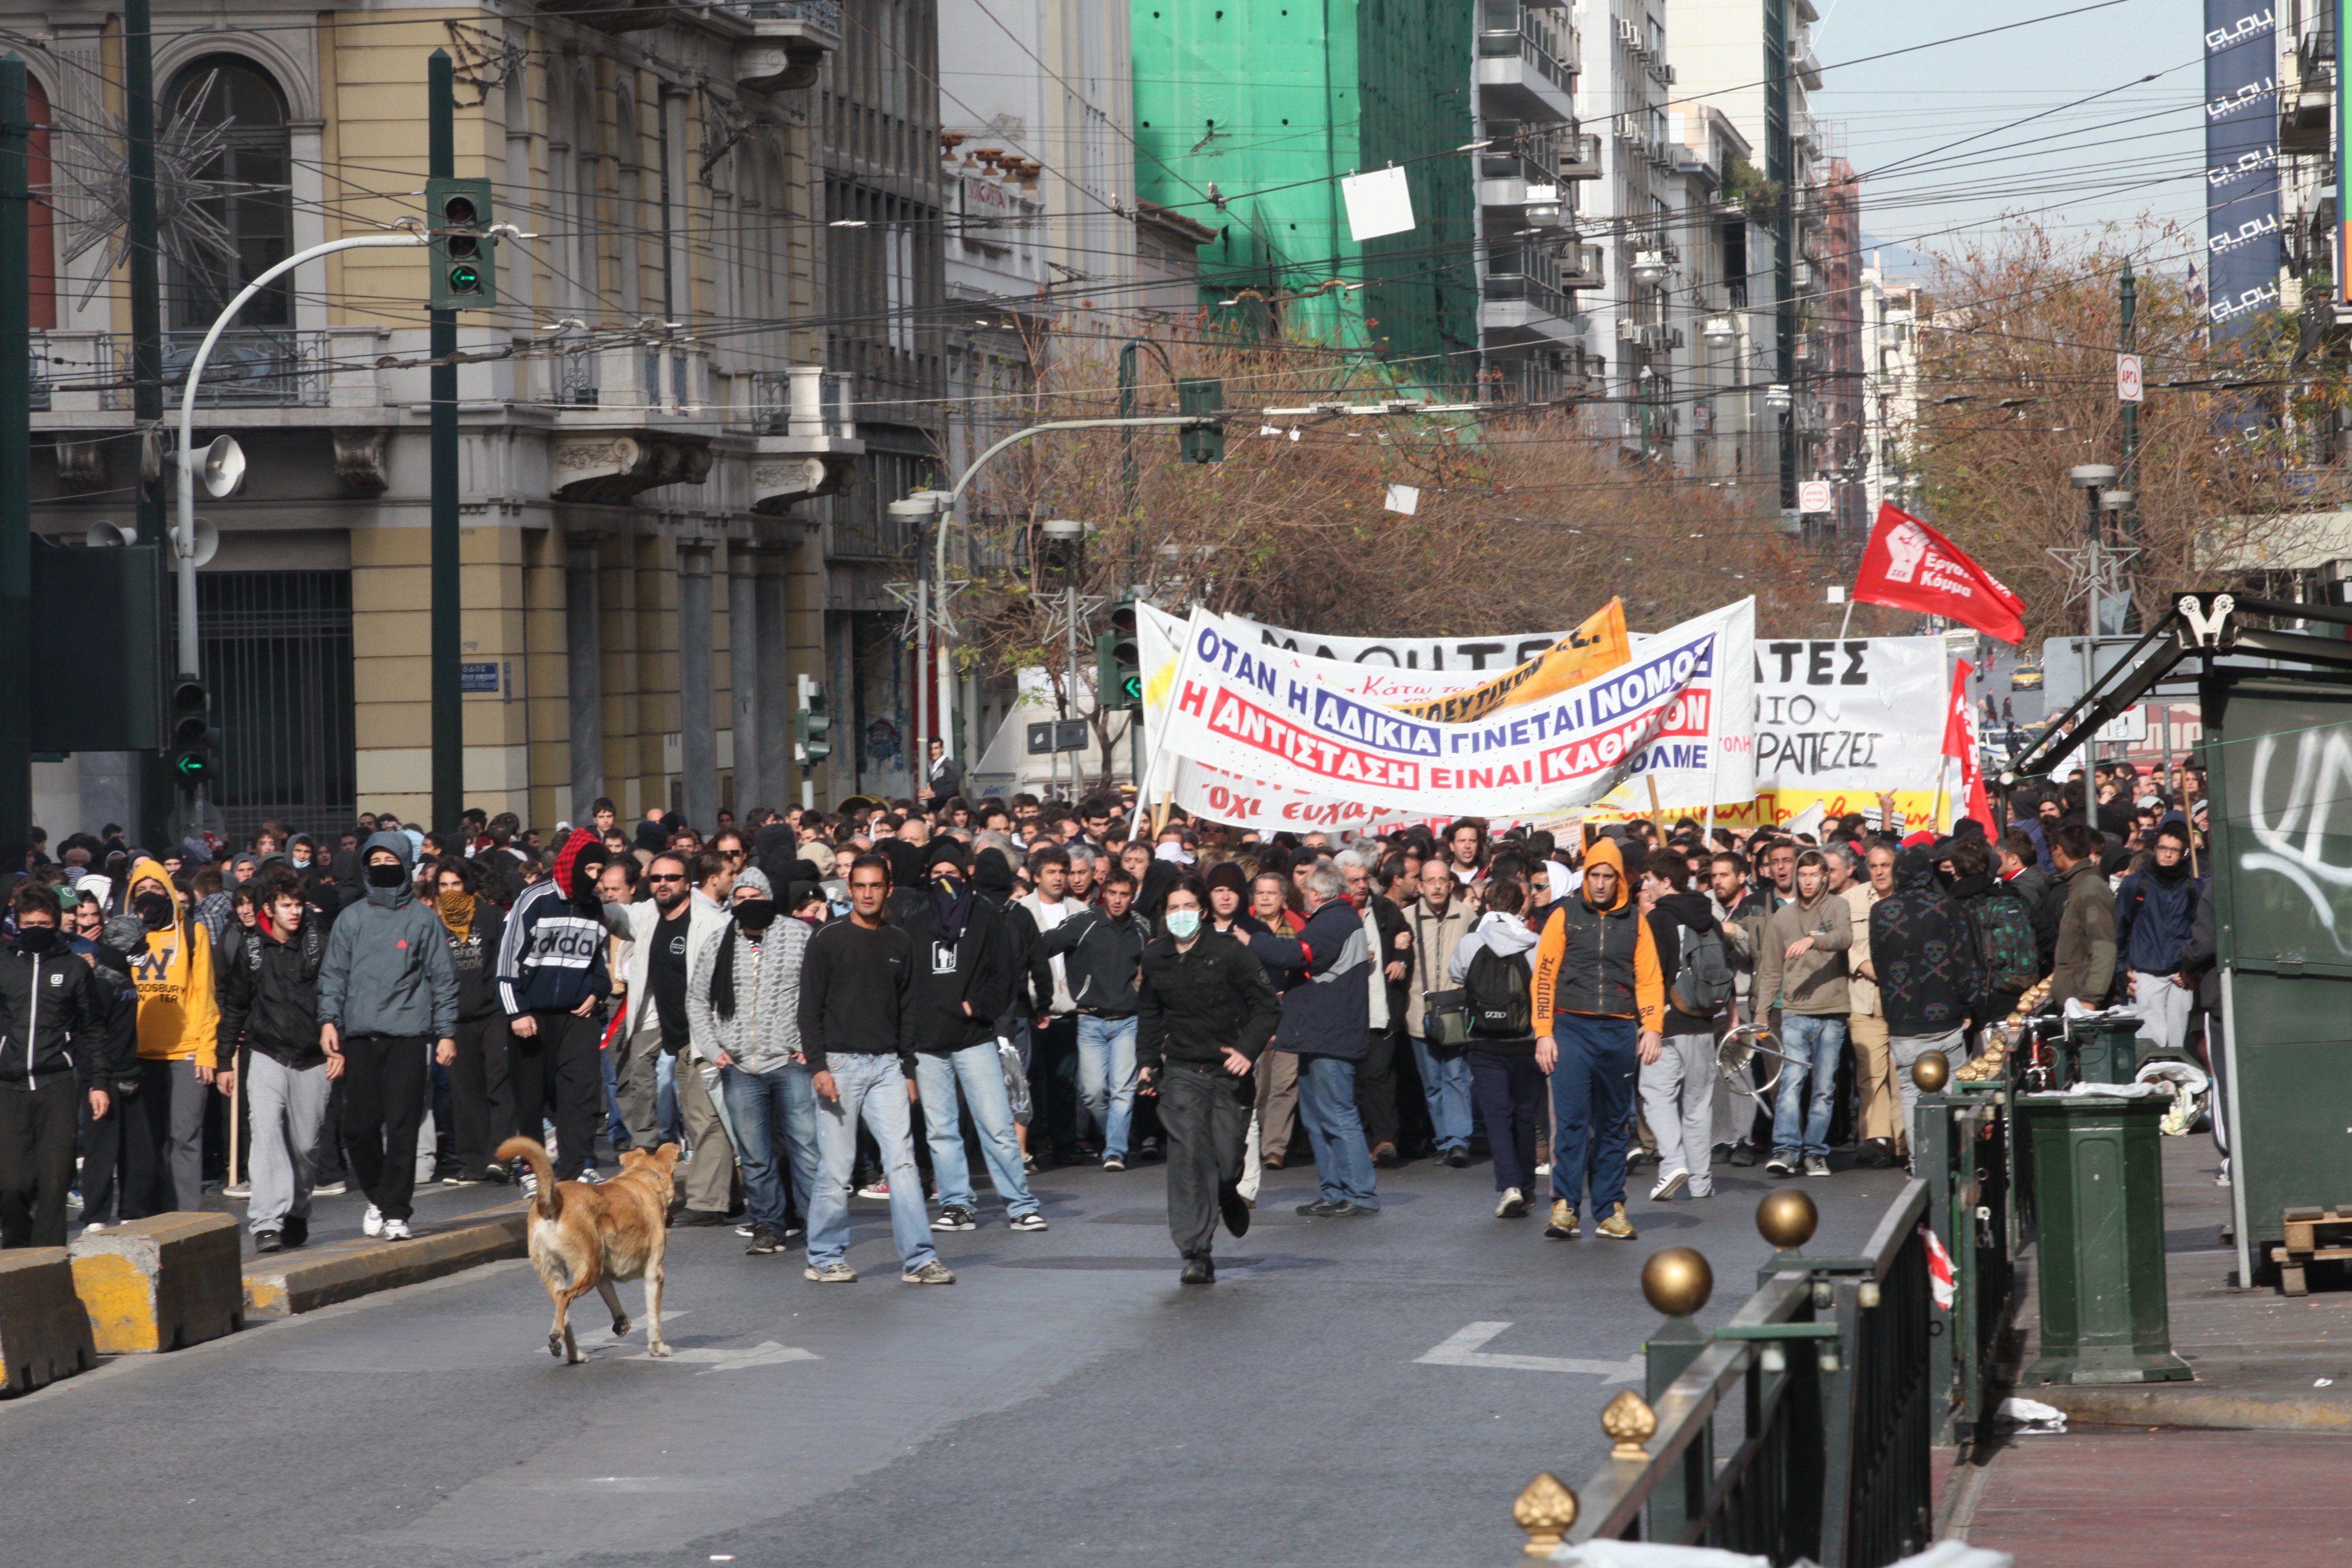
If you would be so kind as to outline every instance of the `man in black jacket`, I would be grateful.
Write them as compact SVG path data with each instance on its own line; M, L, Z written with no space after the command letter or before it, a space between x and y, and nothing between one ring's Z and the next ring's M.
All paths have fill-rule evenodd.
M1168 892L1163 933L1145 946L1138 991L1139 1070L1147 1081L1156 1081L1168 1152L1168 1202L1171 1236L1185 1263L1180 1278L1184 1284L1209 1284L1215 1279L1211 1244L1221 1215L1236 1237L1248 1230L1249 1207L1237 1190L1254 1096L1249 1075L1282 1019L1282 1008L1258 960L1234 937L1208 929L1206 887L1197 876L1186 875Z
M319 922L310 916L299 874L282 868L268 875L255 926L226 950L219 975L218 1070L235 1069L240 1045L250 1047L246 1090L251 1120L249 1228L257 1252L273 1253L307 1241L316 1164L331 1079L340 1075L341 1059L331 1062L320 1046L317 1016L318 978L326 943Z
M1123 867L1113 865L1103 884L1101 904L1087 908L1038 937L1034 951L1041 959L1064 955L1068 991L1076 1007L1079 1093L1104 1138L1102 1169L1115 1173L1126 1170L1137 1087L1136 1042L1137 984L1143 949L1151 933L1150 922L1133 909L1136 880Z
M72 1184L79 1107L87 1102L94 1117L106 1116L110 1095L96 1081L105 1037L98 991L88 965L65 945L56 896L45 887L20 880L9 902L19 928L15 941L0 954L0 1247L65 1246L67 1194Z
M1919 1057L1934 1049L1958 1066L1966 1055L1967 1035L1988 994L1982 945L1973 917L1939 884L1935 850L1916 846L1900 850L1895 866L1895 890L1870 908L1870 948L1901 1100L1901 1126L1906 1132L1913 1125L1918 1091L1911 1071Z
M1355 1098L1356 1072L1369 1052L1371 954L1361 916L1346 897L1347 880L1338 867L1322 863L1308 872L1305 882L1309 919L1295 935L1275 931L1251 937L1250 949L1269 970L1286 976L1279 1044L1299 1057L1299 1110L1309 1132L1320 1184L1320 1196L1297 1211L1309 1217L1364 1217L1379 1213L1376 1179Z
M1369 849L1351 848L1335 858L1347 882L1349 899L1360 911L1369 947L1367 1054L1356 1069L1355 1100L1373 1164L1385 1168L1400 1164L1398 1094L1394 1063L1406 1011L1406 986L1412 939L1402 910L1386 894L1392 882L1380 878L1376 858Z
M970 1109L998 1195L1003 1200L1011 1229L1040 1232L1049 1228L1026 1184L996 1037L995 1020L1010 1006L1023 977L1015 971L1013 941L1000 907L980 898L966 872L964 847L953 838L942 838L929 847L925 899L895 922L911 940L916 959L910 1003L915 1017L916 1079L928 1134L940 1209L930 1228L942 1233L975 1230L977 1201L961 1125L958 1102Z

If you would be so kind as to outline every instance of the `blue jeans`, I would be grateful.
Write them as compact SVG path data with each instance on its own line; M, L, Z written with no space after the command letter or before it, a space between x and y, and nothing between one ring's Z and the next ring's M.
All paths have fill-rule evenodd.
M1779 1044L1790 1059L1783 1065L1774 1115L1773 1140L1775 1149L1826 1157L1828 1131L1834 1104L1838 1062L1845 1042L1846 1023L1843 1017L1802 1016L1784 1013ZM1809 1109L1805 1104L1808 1078L1812 1081Z
M849 1196L861 1118L878 1146L884 1178L888 1184L892 1237L905 1269L911 1271L935 1259L921 1179L913 1157L906 1079L895 1054L844 1054L827 1058L838 1100L817 1100L816 1116L821 1170L808 1212L808 1260L816 1267L842 1260L850 1241Z
M1333 1203L1347 1203L1375 1210L1380 1207L1373 1169L1355 1100L1356 1063L1351 1059L1299 1052L1298 1100L1300 1115L1308 1131L1323 1200Z
M1022 1155L1013 1128L1012 1110L998 1047L992 1039L943 1056L919 1052L916 1058L918 1082L941 1206L977 1206L958 1110L959 1091L978 1131L995 1190L1004 1202L1008 1218L1036 1211L1041 1205L1026 1187Z
M1472 1070L1466 1051L1457 1048L1444 1053L1433 1049L1424 1038L1412 1037L1411 1044L1417 1063L1433 1129L1434 1142L1440 1152L1467 1147L1473 1132Z
M1138 1076L1136 1050L1138 1021L1135 1017L1111 1018L1081 1015L1077 1019L1079 1090L1088 1110L1103 1131L1105 1155L1124 1158L1128 1150Z
M1591 1212L1598 1217L1625 1199L1625 1153L1638 1068L1638 1022L1633 1018L1563 1013L1553 1016L1553 1037L1559 1056L1551 1080L1555 1128L1551 1182L1554 1199L1581 1206L1589 1177Z
M683 1123L676 1084L676 1074L679 1057L666 1050L658 1054L656 1060L656 1119L659 1131L659 1141L677 1142L684 1146Z
M784 1161L789 1160L793 1184L804 1212L813 1207L820 1179L817 1099L809 1069L804 1065L789 1064L758 1074L732 1067L721 1069L721 1092L728 1106L733 1131L733 1144L742 1173L751 1223L767 1225L781 1237L786 1229L789 1205L784 1182Z

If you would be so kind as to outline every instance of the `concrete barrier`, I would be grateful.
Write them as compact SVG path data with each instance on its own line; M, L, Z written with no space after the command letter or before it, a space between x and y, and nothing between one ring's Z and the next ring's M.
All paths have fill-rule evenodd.
M98 1349L107 1353L177 1350L232 1332L242 1326L244 1301L241 1283L239 1226L232 1215L183 1212L152 1216L76 1239L68 1248L74 1279Z
M434 1279L482 1264L527 1255L526 1204L518 1203L432 1223L415 1222L414 1239L389 1242L363 1237L298 1248L256 1260L244 1268L243 1289L246 1311L258 1318L298 1314L371 1293Z
M89 1321L77 1294L70 1264L65 1248L23 1248L0 1251L0 1393L24 1394L90 1368L97 1355Z

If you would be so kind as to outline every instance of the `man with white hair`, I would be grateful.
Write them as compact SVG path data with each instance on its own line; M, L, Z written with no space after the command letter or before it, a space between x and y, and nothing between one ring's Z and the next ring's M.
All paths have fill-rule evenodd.
M1373 1169L1355 1100L1356 1068L1368 1054L1371 952L1360 914L1348 900L1346 874L1336 865L1323 863L1307 873L1303 890L1309 917L1298 932L1254 932L1249 944L1283 994L1283 1021L1273 1044L1297 1056L1300 1112L1308 1128L1321 1188L1319 1198L1297 1210L1308 1217L1368 1217L1380 1212Z

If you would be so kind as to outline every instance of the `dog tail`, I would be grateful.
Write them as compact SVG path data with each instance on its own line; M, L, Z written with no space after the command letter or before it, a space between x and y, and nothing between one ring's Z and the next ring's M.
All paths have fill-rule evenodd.
M561 1216L562 1198L547 1150L538 1141L516 1136L504 1142L496 1152L496 1158L503 1162L517 1159L527 1161L537 1177L536 1213L551 1222Z

